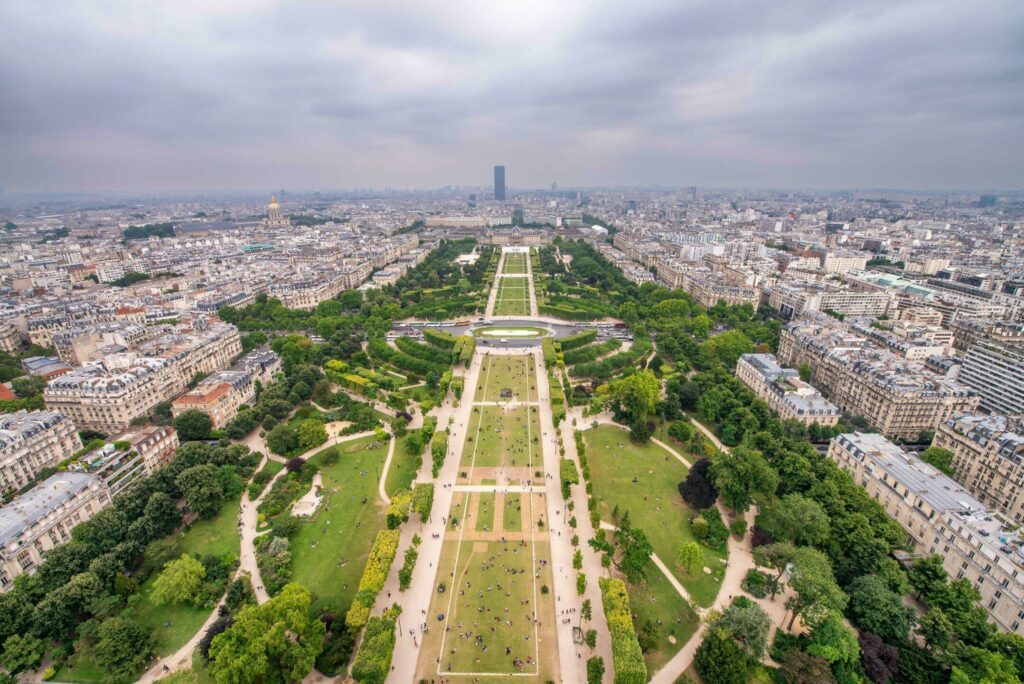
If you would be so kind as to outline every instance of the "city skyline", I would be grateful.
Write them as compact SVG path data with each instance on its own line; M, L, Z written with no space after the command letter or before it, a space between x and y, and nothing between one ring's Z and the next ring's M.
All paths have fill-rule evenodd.
M8 95L0 125L7 152L0 163L0 186L8 192L188 192L290 187L309 188L485 186L495 159L514 170L515 187L597 187L685 186L798 188L1017 189L1024 185L1021 166L1024 54L1019 42L1024 12L1018 3L990 2L981 7L950 3L862 4L855 8L790 3L727 9L692 3L615 6L523 4L467 15L455 5L401 7L222 4L212 9L183 3L161 7L10 4L0 9L9 36L0 45L0 87Z

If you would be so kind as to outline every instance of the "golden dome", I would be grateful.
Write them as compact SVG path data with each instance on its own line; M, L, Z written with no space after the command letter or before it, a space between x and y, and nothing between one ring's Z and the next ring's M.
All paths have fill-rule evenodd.
M279 203L277 202L276 197L275 195L272 195L272 197L268 207L279 207Z

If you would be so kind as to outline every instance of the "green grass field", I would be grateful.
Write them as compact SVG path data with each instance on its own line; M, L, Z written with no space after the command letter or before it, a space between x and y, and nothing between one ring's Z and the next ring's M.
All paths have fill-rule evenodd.
M530 307L528 283L526 278L502 278L498 284L498 292L494 310L494 315L530 315Z
M679 548L685 542L694 540L688 519L693 513L679 495L677 486L686 476L688 469L664 449L652 443L637 445L630 440L628 433L613 426L603 425L584 432L595 492L600 500L602 520L613 523L612 513L616 506L620 515L628 510L633 524L644 531L658 556L668 566L698 604L705 607L714 602L724 574L725 554L704 548L704 566L711 569L711 575L700 571L695 575L689 575L677 559Z
M522 496L518 493L510 493L503 496L503 530L506 532L519 532L522 528L521 510L522 506Z
M540 435L539 413L537 407L520 405L508 410L498 406L475 406L468 426L467 441L462 454L462 467L490 468L495 467L527 467L540 461L539 447L533 440Z
M194 607L190 604L155 605L148 599L159 571L155 571L140 587L137 603L123 612L122 616L137 622L151 631L156 641L156 651L160 658L176 651L193 637L211 613L210 609ZM238 557L240 546L237 525L239 500L226 501L219 514L211 520L197 522L177 538L174 557L187 553L195 556L232 554ZM58 673L57 680L69 682L101 682L104 674L86 653L84 657L76 659L72 667L62 668Z
M504 255L504 263L502 269L502 274L523 274L527 273L527 255L518 253L509 253Z
M484 492L472 495L478 501L477 506L475 524L476 531L481 532L488 532L494 530L495 502L495 492Z
M647 570L645 583L639 584L626 584L631 608L635 615L634 624L638 631L646 629L655 635L655 648L644 654L649 676L653 674L672 658L699 628L699 618L657 567L651 565ZM670 637L676 639L674 644Z
M519 356L489 355L485 358L474 400L478 402L513 401L536 401L537 397L533 356ZM511 391L511 397L503 397L502 393L506 390Z
M385 488L389 496L393 496L398 491L411 488L411 485L423 456L417 457L407 450L405 444L405 438L399 438L396 444L394 453L385 481ZM430 448L426 447L425 453Z
M375 437L367 437L339 445L340 457L337 464L321 467L325 500L313 520L301 526L291 542L293 581L300 583L314 593L314 607L329 607L338 611L347 609L354 595L375 535L384 525L384 505L378 498L377 479L387 452L388 443L378 443L377 448L370 448L375 442Z

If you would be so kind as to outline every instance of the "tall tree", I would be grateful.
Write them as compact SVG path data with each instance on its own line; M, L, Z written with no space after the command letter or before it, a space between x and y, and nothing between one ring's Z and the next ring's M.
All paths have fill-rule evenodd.
M904 604L901 596L892 591L885 580L875 575L866 575L855 579L848 587L850 598L850 617L860 629L877 634L890 644L905 641L914 623L914 609Z
M829 538L829 516L822 506L814 500L799 494L786 494L772 513L778 537L792 541L798 545L820 546L826 544Z
M742 597L724 611L719 619L714 623L716 628L724 629L752 658L759 660L763 657L767 649L768 641L768 635L771 625L771 620L765 611L757 604Z
M97 631L98 641L92 651L93 657L104 673L104 683L109 684L120 684L135 681L139 673L146 667L154 653L156 641L147 629L136 623L120 617L110 617L102 623Z
M202 562L187 553L176 559L166 564L154 583L150 598L155 605L191 602L199 592L206 574L205 568Z
M710 470L712 478L725 503L738 512L745 512L753 502L753 496L758 493L767 496L774 494L778 484L778 477L759 451L742 446L720 453L713 459Z
M210 673L219 684L243 684L256 683L280 684L302 680L312 669L316 655L320 652L325 631L325 624L310 613L311 597L308 591L299 584L288 584L271 600L259 606L248 606L240 611L231 627L214 638L210 648Z
M646 370L612 381L609 385L609 395L617 410L624 414L634 436L644 441L650 436L646 425L656 411L660 394L660 383L651 371Z
M188 468L179 473L175 480L175 484L181 492L189 508L193 511L202 519L211 519L220 511L224 497L223 491L217 476L217 470L213 465L204 464Z
M174 420L174 427L178 434L180 441L196 441L209 439L213 425L211 417L207 413L197 410L187 410L178 415Z

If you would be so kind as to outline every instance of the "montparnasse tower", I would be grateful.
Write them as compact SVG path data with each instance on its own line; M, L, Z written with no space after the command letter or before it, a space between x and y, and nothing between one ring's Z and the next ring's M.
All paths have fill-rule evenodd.
M267 206L267 217L265 221L265 227L273 229L282 228L286 228L290 227L290 222L284 214L282 209L275 196L272 195L271 201Z

